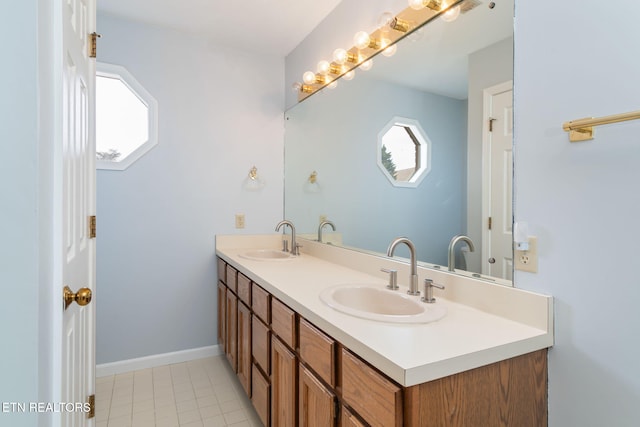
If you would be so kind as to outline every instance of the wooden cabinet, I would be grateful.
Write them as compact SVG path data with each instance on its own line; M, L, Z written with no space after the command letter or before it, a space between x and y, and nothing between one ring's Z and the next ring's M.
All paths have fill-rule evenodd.
M500 426L537 427L547 425L547 349L541 350L415 386L403 387L393 381L329 336L232 266L218 259L218 340L265 427L303 427L318 426L363 427Z
M299 427L332 427L337 426L336 401L335 395L316 378L312 372L300 363L299 374Z
M217 306L218 310L217 315L217 337L218 343L222 351L226 353L225 345L226 337L226 287L224 283L219 279L217 289Z
M244 303L238 301L237 312L237 375L248 397L251 397L252 353L251 346L252 346L251 311Z
M226 330L225 337L225 354L234 372L237 372L237 297L228 289L227 289L225 301L226 301L225 310L226 319L225 330Z
M272 336L271 347L271 425L275 427L295 427L297 418L297 370L298 366L295 354L284 345L276 336Z

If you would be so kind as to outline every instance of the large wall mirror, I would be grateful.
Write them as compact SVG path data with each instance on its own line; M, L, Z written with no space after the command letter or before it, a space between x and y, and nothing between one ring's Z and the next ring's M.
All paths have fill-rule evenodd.
M512 158L513 0L469 2L475 5L452 22L436 19L416 34L400 41L393 57L375 56L372 70L358 72L352 81L339 80L336 89L326 88L286 111L285 156L285 217L293 221L299 234L315 235L320 221L325 218L334 223L340 236L338 243L346 247L384 254L393 237L406 236L415 243L419 260L429 267L447 269L449 243L455 235L468 235L476 248L472 253L464 242L456 246L456 273L478 276L510 285L512 277L512 206L511 202ZM395 116L416 121L429 137L429 171L415 187L397 187L380 171L378 135ZM314 191L308 191L309 175L316 171Z

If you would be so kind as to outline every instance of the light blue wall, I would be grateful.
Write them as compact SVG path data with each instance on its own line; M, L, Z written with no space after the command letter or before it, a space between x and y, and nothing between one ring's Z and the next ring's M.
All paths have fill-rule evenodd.
M337 90L325 90L286 112L285 193L285 216L295 222L298 232L313 233L317 230L320 215L326 215L342 231L344 245L385 252L391 240L400 235L407 235L415 244L420 260L442 265L447 263L446 249L452 236L466 232L465 202L466 196L466 102L420 91L375 79L361 72L353 81L343 82ZM416 189L393 187L377 165L377 134L396 116L417 120L430 140L431 170ZM318 181L323 189L320 193L305 193L303 184L314 169L318 172Z
M37 0L4 3L0 21L0 48L6 61L0 69L0 156L2 163L0 170L0 258L0 322L2 326L0 344L0 402L23 402L38 401L39 299L39 227L38 116L38 42L38 13ZM3 413L0 406L0 425L25 426L37 425L36 414Z
M214 238L215 234L271 232L282 216L283 121L282 106L284 102L283 59L242 52L217 46L201 38L99 14L98 29L102 36L97 60L124 66L158 100L159 118L158 145L125 171L98 171L97 192L98 237L97 242L97 363L105 363L216 344L216 274ZM242 192L241 185L253 164L268 184L260 193ZM234 230L234 213L245 213L246 229Z
M636 224L640 215L640 202L635 185L640 179L640 143L637 136L640 121L598 128L596 141L571 145L562 127L562 122L583 117L613 114L639 109L640 91L636 76L640 75L640 60L634 55L640 35L637 19L640 14L640 4L618 0L608 3L606 8L596 0L569 0L554 3L552 11L546 3L516 0L515 57L515 219L529 222L532 234L538 236L540 256L538 274L515 272L515 286L550 294L555 298L556 343L549 353L549 425L553 427L580 426L637 426L640 419L637 409L640 404L640 324L637 305L640 300L640 284L635 259L639 234ZM301 63L304 58L321 57L338 45L333 41L351 35L359 28L348 14L331 15L286 59L287 86L319 59L309 59L306 66ZM356 7L358 0L344 0L335 13L343 13L348 5ZM368 9L385 10L385 1L367 2Z
M553 294L556 306L556 344L549 354L550 426L636 426L640 424L640 314L638 310L640 291L636 254L638 249L640 206L637 185L640 181L640 121L597 127L594 141L571 144L562 128L562 122L590 116L600 116L640 110L640 60L638 54L640 3L620 0L608 2L606 7L596 0L570 0L554 3L552 12L545 3L516 0L515 69L515 219L528 221L533 234L538 236L540 258L538 275L516 271L515 282L518 287Z

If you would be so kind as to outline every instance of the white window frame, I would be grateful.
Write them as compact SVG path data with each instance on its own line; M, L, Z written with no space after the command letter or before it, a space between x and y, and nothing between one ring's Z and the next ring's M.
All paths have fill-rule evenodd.
M158 114L157 101L135 78L125 67L113 64L98 62L96 64L96 75L111 78L118 79L131 90L131 92L148 108L148 139L131 153L120 161L96 160L96 168L107 170L124 170L144 155L156 145L158 141Z
M431 162L431 142L427 135L422 128L417 120L397 116L392 118L378 134L377 153L377 163L379 168L392 185L396 187L402 187L413 188L417 187L424 178L430 172ZM410 128L419 145L419 151L420 163L418 168L409 181L397 181L389 172L383 164L381 152L383 144L383 137L390 129L396 125Z

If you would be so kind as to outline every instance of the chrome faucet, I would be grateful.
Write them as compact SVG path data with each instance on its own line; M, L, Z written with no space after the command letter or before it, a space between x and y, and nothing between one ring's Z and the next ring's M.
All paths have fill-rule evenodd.
M471 252L474 252L475 249L472 240L468 236L461 235L454 236L450 242L448 250L448 271L455 271L455 245L460 241L466 242Z
M408 294L413 295L419 295L420 293L418 286L417 263L416 252L414 244L406 237L400 237L394 239L390 244L387 251L387 256L392 257L396 246L401 243L405 244L409 247L410 254L411 274L409 287Z
M337 231L334 223L328 220L324 220L319 224L317 237L317 241L321 243L322 243L322 230L325 225L329 225L333 230L333 231Z
M292 222L288 220L281 220L276 226L275 231L279 231L282 226L287 225L290 227L291 231L291 248L290 253L293 255L299 255L299 247L296 242L296 233L295 228Z

